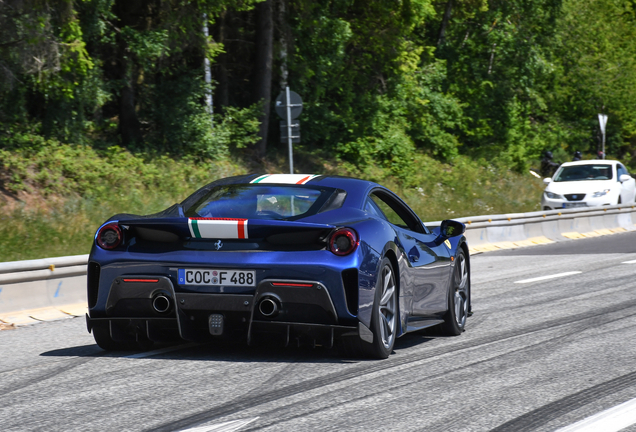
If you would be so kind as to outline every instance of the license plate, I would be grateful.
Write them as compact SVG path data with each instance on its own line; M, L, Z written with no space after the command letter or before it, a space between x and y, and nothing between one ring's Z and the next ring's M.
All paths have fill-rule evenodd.
M568 208L583 207L587 207L586 203L582 202L577 202L579 203L563 203L563 208Z
M178 269L178 280L180 285L194 285L217 286L256 286L256 282L255 271L247 270L230 270L208 269Z

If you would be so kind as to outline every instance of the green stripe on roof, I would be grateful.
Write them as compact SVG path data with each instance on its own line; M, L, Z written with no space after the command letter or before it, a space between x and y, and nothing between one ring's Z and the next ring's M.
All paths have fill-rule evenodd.
M192 230L195 236L195 238L201 238L201 236L200 232L198 228L198 224L197 220L190 220L192 226Z
M258 183L268 177L269 177L269 174L265 175L264 175L260 177L259 177L251 182L252 183Z

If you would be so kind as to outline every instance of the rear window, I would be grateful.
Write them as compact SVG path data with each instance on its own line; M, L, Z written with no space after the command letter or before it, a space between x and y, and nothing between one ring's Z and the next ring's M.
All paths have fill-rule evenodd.
M329 188L313 188L305 186L242 184L216 186L208 191L189 207L184 209L185 216L190 217L237 218L254 219L291 220L315 214L326 204L334 193L335 189Z
M613 178L612 165L606 164L590 164L586 165L578 165L562 167L555 177L554 181L557 182L578 181L593 180L609 180Z

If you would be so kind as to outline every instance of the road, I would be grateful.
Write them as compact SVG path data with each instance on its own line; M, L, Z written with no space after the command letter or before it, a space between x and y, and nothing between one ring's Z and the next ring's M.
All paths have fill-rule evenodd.
M81 318L50 322L0 332L0 430L5 431L235 431L265 430L270 431L555 431L636 397L636 232L472 256L472 280L474 313L461 337L442 337L427 333L408 334L397 341L394 353L385 361L342 360L335 351L323 349L279 349L251 348L240 345L187 345L138 354L122 353L106 354L95 345ZM517 283L567 273L556 278Z

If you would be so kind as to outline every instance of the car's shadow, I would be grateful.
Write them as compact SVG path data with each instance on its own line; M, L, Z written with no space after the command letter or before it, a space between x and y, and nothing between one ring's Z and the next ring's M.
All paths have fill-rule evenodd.
M105 352L101 349L95 344L91 344L85 345L57 349L40 353L40 356L65 357L95 357L102 356Z
M322 363L329 362L349 362L349 360L339 357L338 350L319 347L314 348L302 347L280 347L250 346L238 343L196 343L175 344L157 344L149 351L105 351L94 344L64 348L43 352L40 356L67 357L82 357L163 359L201 361L230 362L318 362Z
M432 341L443 336L433 335L429 332L425 331L415 331L417 332L408 333L396 340L394 347L394 351L404 350L424 344L424 343Z
M244 343L215 342L199 344L190 343L182 344L157 344L149 351L104 351L95 344L91 344L57 349L44 352L40 356L63 357L92 357L113 358L178 359L194 361L241 362L288 362L347 363L365 361L372 361L364 358L344 358L336 348L296 346L285 347L267 346L248 346ZM425 333L417 332L404 335L395 342L393 355L430 341L436 338Z

